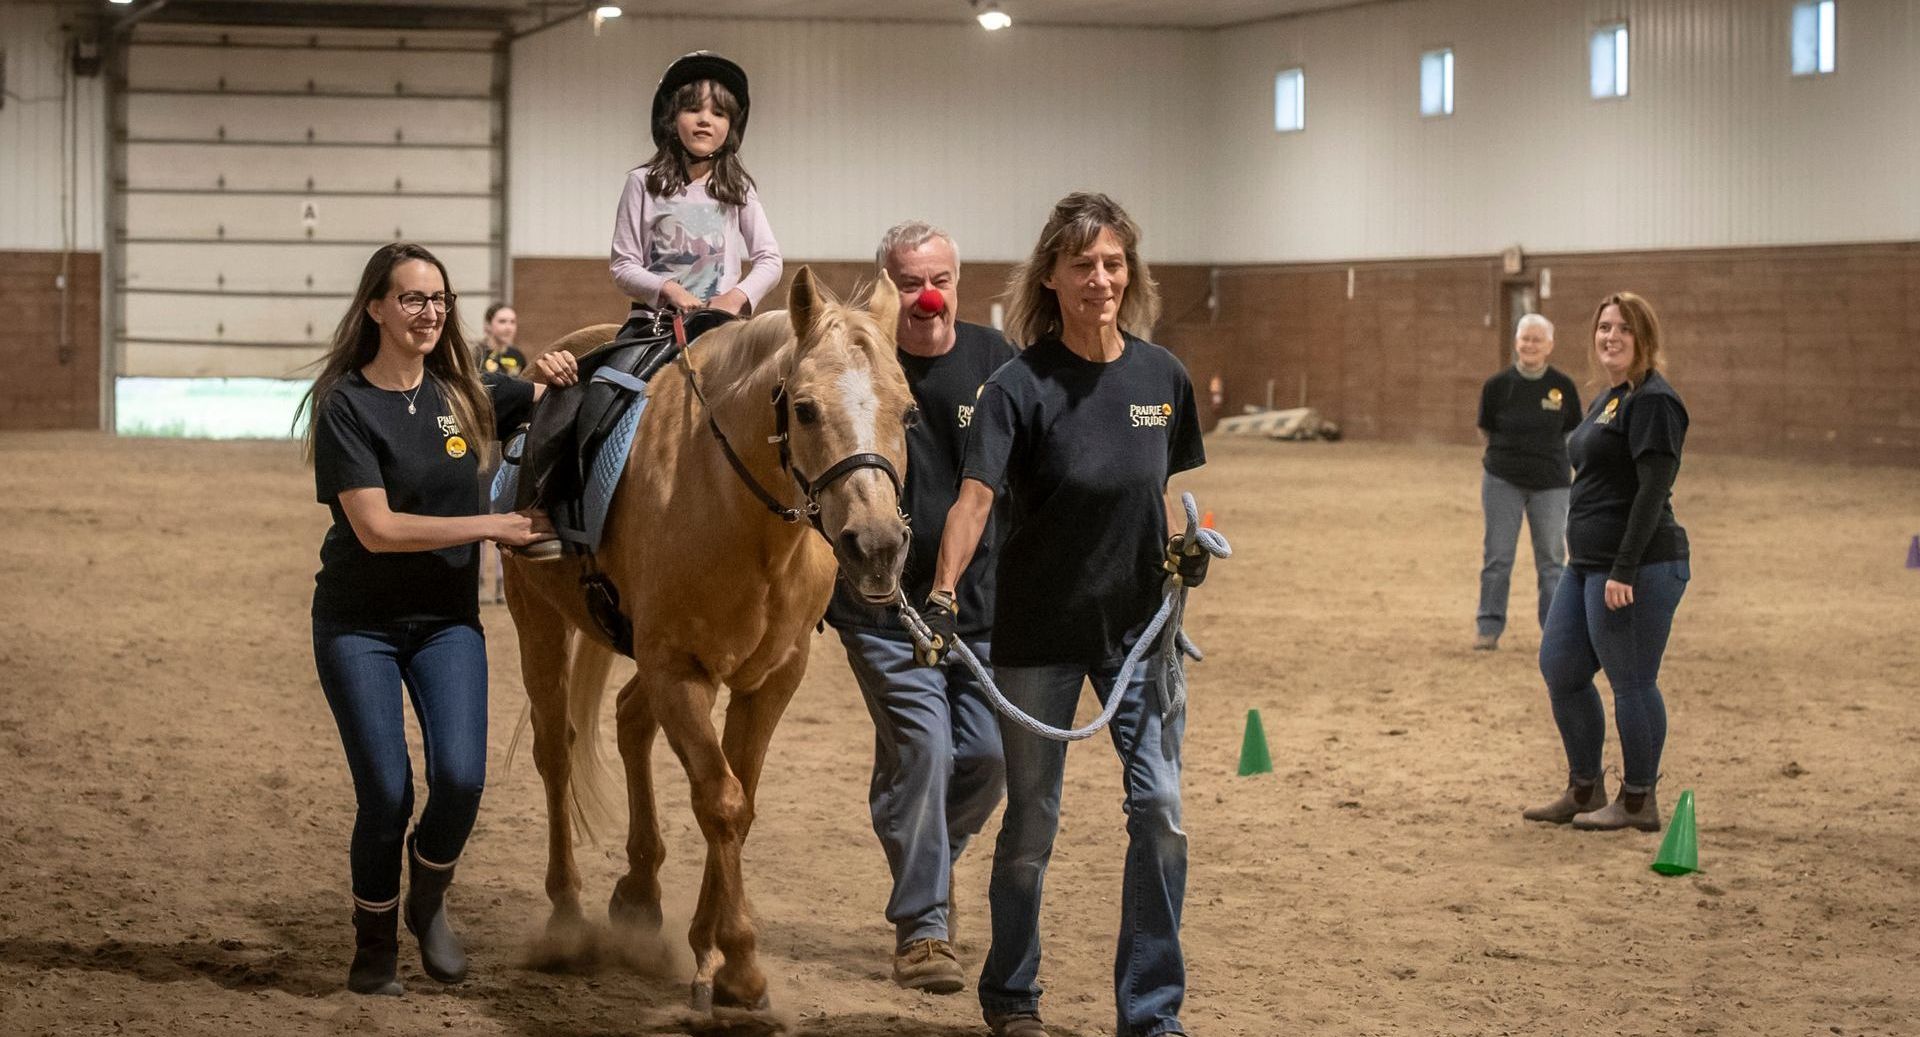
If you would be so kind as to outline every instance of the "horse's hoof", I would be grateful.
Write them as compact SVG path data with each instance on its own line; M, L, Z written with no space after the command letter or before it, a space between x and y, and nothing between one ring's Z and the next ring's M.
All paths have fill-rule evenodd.
M708 1014L713 1011L714 1003L714 989L711 982L696 980L691 985L690 1007L695 1013Z
M638 930L649 933L659 932L663 924L663 914L658 903L635 902L623 897L617 886L608 903L609 922L618 927Z

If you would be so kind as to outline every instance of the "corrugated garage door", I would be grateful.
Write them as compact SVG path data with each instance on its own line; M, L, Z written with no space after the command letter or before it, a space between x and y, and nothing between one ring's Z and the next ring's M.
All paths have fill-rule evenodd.
M373 248L399 238L425 243L447 264L470 334L503 282L504 64L493 35L482 33L309 30L143 25L129 48L119 124L115 209L115 369L120 376L309 378Z

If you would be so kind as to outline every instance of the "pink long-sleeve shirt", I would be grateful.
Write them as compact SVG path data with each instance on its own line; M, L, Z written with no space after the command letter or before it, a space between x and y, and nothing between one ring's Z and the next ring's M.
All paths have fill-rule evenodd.
M644 166L629 173L619 202L611 249L611 278L631 299L657 307L663 287L670 279L704 302L738 286L754 308L779 281L783 266L781 253L755 191L750 187L743 205L728 206L709 196L705 179L693 183L673 198L656 198L647 193ZM744 278L739 275L742 245L751 268Z

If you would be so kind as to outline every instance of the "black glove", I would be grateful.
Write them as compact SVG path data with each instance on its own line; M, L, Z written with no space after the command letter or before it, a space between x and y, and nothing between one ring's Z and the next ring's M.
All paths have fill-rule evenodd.
M1163 567L1165 571L1177 577L1182 584L1190 588L1200 586L1205 580L1212 554L1202 548L1190 554L1186 552L1185 534L1176 533L1169 538Z
M956 603L951 595L935 592L930 595L920 614L921 619L930 631L930 644L925 646L916 644L915 654L916 660L920 665L929 667L941 665L958 640Z

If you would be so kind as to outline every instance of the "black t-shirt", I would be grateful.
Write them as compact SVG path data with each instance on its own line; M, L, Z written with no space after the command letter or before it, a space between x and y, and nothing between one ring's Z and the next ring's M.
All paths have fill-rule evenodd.
M356 536L338 498L344 490L384 487L392 512L438 517L468 516L485 513L475 447L456 423L435 385L429 379L415 395L376 388L357 370L342 378L315 410L314 458L317 500L329 506L334 522L324 538L313 603L313 616L334 621L380 623L471 619L478 616L476 543L422 552L373 553ZM497 429L509 432L525 420L533 400L534 384L495 374L482 376L493 399ZM407 413L409 396L418 412Z
M1055 339L1036 343L997 371L985 385L975 410L961 474L990 486L1010 506L1008 531L999 558L991 657L997 665L1113 664L1125 657L1125 637L1145 624L1159 607L1167 526L1163 495L1170 475L1200 466L1205 459L1191 383L1180 361L1160 346L1127 335L1123 355L1108 364L1084 360Z
M1687 410L1671 385L1659 372L1650 372L1637 390L1618 385L1596 399L1569 442L1575 473L1571 491L1567 531L1570 564L1586 569L1611 569L1616 559L1639 483L1634 460L1646 454L1665 454L1679 460L1689 422ZM1647 564L1688 558L1687 532L1676 522L1669 497L1661 503L1660 519L1641 557L1634 564Z
M1488 433L1488 445L1482 461L1486 472L1524 490L1544 490L1565 487L1570 484L1570 468L1565 439L1581 422L1580 397L1572 379L1549 365L1538 378L1528 378L1512 365L1485 382L1479 404L1478 427Z
M480 369L484 373L496 373L516 377L523 376L526 366L526 360L524 354L514 346L510 345L501 350L494 351L482 346L477 357Z
M947 514L956 497L962 456L977 399L988 376L1016 354L999 333L987 327L957 321L955 345L946 354L930 358L899 352L898 358L921 413L921 422L907 432L908 467L902 504L910 520L912 538L902 580L907 599L917 607L931 590L937 556ZM992 628L995 554L1005 522L1003 501L997 500L980 546L957 588L959 632L972 638ZM837 628L883 634L905 641L909 636L897 620L897 608L870 608L844 582L839 580L826 620Z

